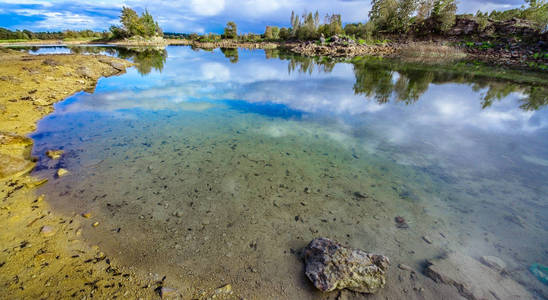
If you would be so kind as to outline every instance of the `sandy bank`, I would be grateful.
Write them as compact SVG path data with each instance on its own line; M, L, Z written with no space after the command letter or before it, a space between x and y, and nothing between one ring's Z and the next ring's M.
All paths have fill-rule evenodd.
M42 195L37 195L34 188L45 182L28 175L34 164L30 155L32 140L24 136L34 130L38 120L53 111L54 103L82 90L92 91L99 77L121 74L132 64L124 60L103 56L77 55L45 55L35 56L13 51L0 51L0 159L2 163L0 167L0 223L2 227L0 234L0 291L0 298L11 299L46 299L75 297L80 298L90 297L109 298L129 296L151 298L154 294L153 282L149 283L137 280L131 270L120 268L96 246L89 246L79 238L82 226L89 226L90 221L79 215L67 217L53 213ZM150 284L151 288L142 288Z

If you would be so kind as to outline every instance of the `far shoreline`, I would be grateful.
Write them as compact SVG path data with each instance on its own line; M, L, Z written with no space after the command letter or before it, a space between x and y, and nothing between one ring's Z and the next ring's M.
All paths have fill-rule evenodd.
M476 61L487 65L519 70L542 72L548 71L536 62L536 58L529 54L533 51L527 47L522 47L517 50L510 51L506 49L482 49L483 44L478 43L471 44L447 39L434 40L414 40L388 41L363 44L354 43L347 39L341 38L338 43L322 43L307 41L260 41L254 42L225 39L209 42L186 39L166 39L149 41L145 40L121 40L115 41L93 40L38 40L14 42L0 42L0 47L26 47L53 46L104 45L124 47L150 47L189 46L202 49L213 49L222 48L263 49L267 50L274 49L286 50L296 54L311 57L325 57L333 59L349 59L367 56L376 56L415 61L419 61L431 64L444 63L460 60Z

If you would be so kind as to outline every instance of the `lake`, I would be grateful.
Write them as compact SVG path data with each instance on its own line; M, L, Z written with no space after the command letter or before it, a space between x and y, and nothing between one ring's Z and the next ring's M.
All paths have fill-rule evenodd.
M81 92L55 105L55 112L39 122L33 151L39 159L34 175L51 179L39 192L45 193L55 211L68 216L90 211L93 216L82 230L84 238L121 263L148 277L166 278L170 285L191 295L199 295L201 289L231 284L235 292L247 298L291 299L320 297L304 275L300 252L314 237L330 237L348 246L386 255L391 259L386 297L406 286L412 299L421 293L435 294L433 281L419 273L414 280L427 290L423 292L407 278L398 278L400 262L422 271L426 260L454 250L476 258L486 255L498 256L508 265L509 275L542 298L548 289L527 270L534 263L548 264L548 127L547 88L540 86L521 85L460 72L376 58L364 58L343 62L306 58L274 50L219 49L208 51L173 45L165 49L131 50L112 47L61 47L30 49L35 53L99 53L131 59L140 64L120 76L101 79L93 93ZM44 156L49 149L64 149L65 155L57 162ZM71 174L55 179L55 171L62 166ZM409 228L399 228L394 220L402 216ZM90 225L97 220L101 226L95 228Z

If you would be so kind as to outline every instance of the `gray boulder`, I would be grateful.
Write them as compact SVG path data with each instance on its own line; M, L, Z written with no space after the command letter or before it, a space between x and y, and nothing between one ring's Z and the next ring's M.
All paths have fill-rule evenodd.
M305 270L306 275L319 290L326 292L346 288L353 291L367 293L374 293L383 288L386 282L385 274L389 264L389 260L386 256L368 253L362 250L347 248L343 246L339 243L326 238L316 238L310 242L304 251Z

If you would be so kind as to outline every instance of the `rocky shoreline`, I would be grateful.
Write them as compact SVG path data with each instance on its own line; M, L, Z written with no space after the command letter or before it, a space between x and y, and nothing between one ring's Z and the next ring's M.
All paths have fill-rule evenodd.
M189 46L201 49L212 49L221 48L234 49L238 48L249 49L277 49L286 50L301 55L312 57L345 58L352 58L362 56L378 56L417 61L434 62L453 61L457 59L463 59L481 62L489 65L504 66L513 68L546 71L548 64L548 46L547 42L529 43L519 43L515 41L477 42L466 41L455 37L426 39L399 39L382 42L360 44L350 38L334 36L330 38L328 42L324 41L252 42L242 42L234 40L225 40L206 42L184 39L161 39L153 41L139 40L129 40L106 42L97 42L75 41L67 42L56 40L21 42L0 44L3 47L10 47L44 45L105 44L126 47L165 47L171 45Z

